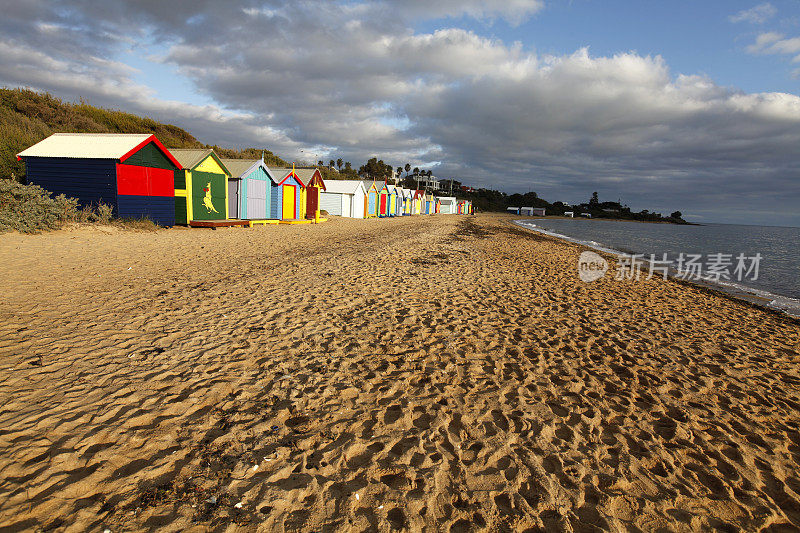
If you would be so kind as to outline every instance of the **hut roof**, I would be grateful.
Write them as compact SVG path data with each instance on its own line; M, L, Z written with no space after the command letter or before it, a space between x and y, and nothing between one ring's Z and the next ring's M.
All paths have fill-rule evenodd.
M228 175L231 175L230 171L214 151L213 149L173 149L171 151L177 161L179 161L182 169L188 170L192 170L203 162L207 157L211 156Z
M302 183L307 186L311 183L315 176L318 176L319 182L323 189L325 189L325 184L322 180L321 174L317 168L308 169L306 168L295 168L295 174Z
M227 159L221 159L221 160L225 166L231 173L232 177L237 178L242 178L248 174L257 167L261 166L266 170L268 170L266 166L261 159ZM271 177L270 172L266 174Z
M328 180L325 182L326 188L326 192L345 194L355 194L359 188L363 188L364 186L362 182L358 180Z
M105 134L83 133L56 133L17 154L17 158L30 157L71 158L82 159L114 159L124 161L145 145L152 141L177 168L181 165L153 134Z

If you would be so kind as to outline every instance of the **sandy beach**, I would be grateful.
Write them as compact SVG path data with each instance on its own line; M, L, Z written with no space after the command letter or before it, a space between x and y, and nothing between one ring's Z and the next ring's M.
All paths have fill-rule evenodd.
M319 225L210 230L169 229L152 233L85 227L38 235L0 234L0 271L4 284L0 316L0 531L391 531L600 531L797 530L800 524L800 325L786 318L697 288L662 280L580 282L575 272L581 247L520 229L505 214L332 221Z

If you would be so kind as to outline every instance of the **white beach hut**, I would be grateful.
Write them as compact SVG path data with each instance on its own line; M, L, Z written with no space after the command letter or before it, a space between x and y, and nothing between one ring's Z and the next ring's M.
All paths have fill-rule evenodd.
M325 180L326 190L320 192L320 209L324 210L333 215L351 218L364 218L364 212L366 201L366 191L362 182L357 180Z
M441 214L457 214L457 201L455 197L440 197L439 199L441 203Z

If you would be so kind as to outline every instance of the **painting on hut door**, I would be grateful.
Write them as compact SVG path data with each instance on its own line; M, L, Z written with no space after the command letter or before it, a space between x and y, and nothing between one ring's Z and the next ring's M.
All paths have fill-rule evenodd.
M291 185L283 185L283 200L282 219L296 219L295 210L295 187Z
M319 192L319 188L310 186L307 189L307 204L306 217L313 218L318 208Z
M226 176L221 174L195 171L191 173L192 185L192 214L194 220L224 220L226 215Z

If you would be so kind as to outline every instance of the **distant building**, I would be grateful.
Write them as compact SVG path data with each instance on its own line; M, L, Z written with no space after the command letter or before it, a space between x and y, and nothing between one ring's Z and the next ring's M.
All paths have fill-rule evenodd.
M546 211L545 208L532 208L532 214L535 216L542 216L542 217L546 215Z
M572 211L565 211L564 214L564 216L572 218L574 217L574 212Z
M591 214L589 213L582 213L579 215L587 218L591 218Z
M529 216L533 216L533 207L520 207L519 210L519 214L522 215Z
M520 213L520 208L518 207L507 207L507 212L519 215Z

